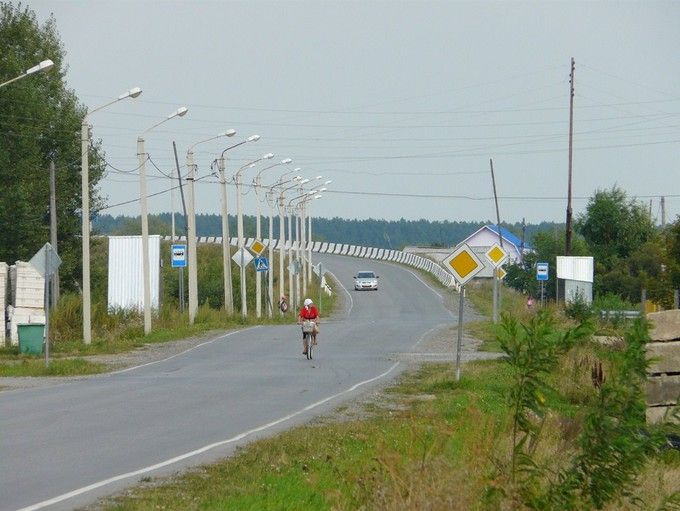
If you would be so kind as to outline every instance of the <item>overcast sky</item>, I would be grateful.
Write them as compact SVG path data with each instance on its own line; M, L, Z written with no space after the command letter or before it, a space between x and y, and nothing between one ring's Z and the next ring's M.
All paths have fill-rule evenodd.
M263 172L263 184L271 184L284 172L300 167L300 175L334 180L312 209L316 217L461 220L495 219L489 159L493 160L502 221L564 221L567 203L570 58L576 60L573 171L573 214L581 213L593 191L617 185L650 206L660 222L660 197L665 195L667 219L680 215L680 2L419 2L259 1L236 2L160 1L34 1L23 2L43 20L53 13L67 53L68 84L91 110L137 85L145 92L137 99L123 101L92 116L94 138L101 138L110 169L100 188L111 206L105 213L139 215L139 201L116 206L139 198L136 137L181 105L190 108L187 116L171 120L146 134L146 150L157 167L147 164L149 194L161 192L177 184L163 175L176 173L171 141L177 142L181 170L185 174L187 147L233 127L236 137L204 143L194 148L199 177L210 174L210 165L222 150L254 133L262 138L229 151L228 174L268 152L294 161ZM211 177L197 184L197 212L219 213L219 188ZM161 193L149 199L149 212L170 211L171 193ZM245 196L246 213L255 213L254 193ZM245 170L245 182L250 182L259 168ZM230 191L230 213L234 213L235 193Z

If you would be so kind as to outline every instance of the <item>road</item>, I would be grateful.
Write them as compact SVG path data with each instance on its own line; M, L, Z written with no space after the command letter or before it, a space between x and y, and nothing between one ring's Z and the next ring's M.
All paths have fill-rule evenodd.
M395 354L410 351L435 326L455 323L456 319L443 305L442 298L410 270L394 265L361 259L323 255L323 264L346 289L341 290L345 307L333 317L322 322L319 347L312 362L303 358L299 330L296 325L254 327L218 336L178 356L144 366L54 386L0 392L0 510L37 509L73 509L137 483L141 478L176 472L188 466L214 460L232 453L236 446L309 420L312 416L322 414L371 387L396 376L402 367ZM372 269L380 276L378 292L353 292L351 276L361 269Z

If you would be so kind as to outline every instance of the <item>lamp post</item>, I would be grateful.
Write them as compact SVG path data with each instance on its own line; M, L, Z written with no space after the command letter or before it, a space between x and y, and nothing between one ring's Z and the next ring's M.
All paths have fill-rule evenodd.
M259 194L259 189L261 185L261 176L264 171L280 165L290 164L293 160L290 158L286 158L277 163L265 167L259 171L253 180L256 196L256 238L261 241L261 212ZM260 272L256 272L256 317L261 318L261 289L262 285Z
M312 273L312 222L311 213L308 216L308 231L307 235L309 240L308 251L308 279L311 283ZM332 180L328 180L324 182L324 186L318 190L320 192L324 192L327 190L326 186L332 183ZM320 195L314 197L315 200L322 197Z
M284 265L286 245L285 224L286 215L288 217L288 233L289 253L289 264L292 263L292 244L293 242L291 230L290 216L287 215L287 210L285 206L285 192L294 188L301 186L309 181L309 179L302 179L300 175L289 181L297 181L294 185L286 188L282 188L279 195L280 238L279 257L279 273L280 277L279 284L279 293L281 297L284 296ZM292 306L293 293L292 295L293 277L289 269L289 302Z
M244 169L266 159L270 159L274 157L274 153L268 153L261 157L252 161L239 168L234 177L237 189L237 220L238 242L238 250L241 255L240 274L241 308L241 312L242 318L246 319L247 313L246 288L246 275L245 266L243 263L243 252L245 249L245 243L243 230L242 195L242 191L241 174Z
M230 236L228 220L227 188L225 176L225 160L224 156L226 152L245 143L259 140L260 135L253 135L240 142L225 149L218 160L219 177L221 186L222 230L223 273L224 283L224 304L226 313L232 316L233 312L232 272L231 271Z
M144 332L147 336L151 330L151 308L149 246L148 217L145 166L146 158L143 135L160 125L175 117L183 117L189 110L185 107L181 107L169 114L166 118L147 129L138 136L137 143L137 154L139 162L140 178L140 193L142 240L143 284L143 295L144 303L143 307L144 315Z
M89 166L90 128L88 121L90 115L126 98L137 98L142 92L141 88L136 87L122 94L118 98L88 112L83 118L81 125L81 196L82 204L81 208L82 256L82 286L83 308L83 340L85 344L91 344L91 295L90 272L90 213Z
M193 144L187 151L187 165L189 173L187 180L189 185L189 207L187 231L187 238L189 254L189 320L190 324L194 323L198 308L198 290L197 267L196 231L195 210L195 192L194 188L195 174L195 168L193 154L193 150L197 145L223 137L231 137L235 135L235 130L231 129L225 132Z
M293 218L296 207L291 204L296 201L305 198L309 195L317 194L316 189L311 191L308 191L290 200L288 204L288 208L291 222L295 221L295 236L296 240L295 253L295 259L300 265L300 249L302 242L301 232L303 225L300 221L300 217L298 214L297 218ZM299 304L300 298L300 288L299 271L295 273L295 298L294 301L296 309ZM293 292L293 288L292 275L290 275L289 281L291 295ZM290 261L293 260L292 244L291 243Z
M47 59L42 61L38 64L28 69L22 74L12 79L2 83L0 83L0 88L10 84L24 78L28 76L39 72L46 71L52 68L54 64L52 60Z

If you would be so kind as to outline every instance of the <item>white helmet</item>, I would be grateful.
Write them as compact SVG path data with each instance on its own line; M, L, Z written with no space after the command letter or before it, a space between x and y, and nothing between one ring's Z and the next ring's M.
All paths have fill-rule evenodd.
M304 306L308 306L312 304L314 302L310 299L308 298L304 300Z

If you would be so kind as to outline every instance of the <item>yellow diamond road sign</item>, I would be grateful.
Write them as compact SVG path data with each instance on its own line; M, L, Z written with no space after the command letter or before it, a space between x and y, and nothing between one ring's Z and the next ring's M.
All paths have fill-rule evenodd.
M504 263L508 257L507 253L500 245L496 243L488 250L485 254L488 260L492 263L494 267L497 267Z
M496 270L496 275L498 279L502 280L507 274L507 273L503 268L499 267Z
M259 256L264 250L265 246L259 239L255 239L251 245L250 249L254 252Z
M443 265L448 271L452 273L460 285L465 285L465 283L471 279L484 268L484 265L477 255L472 251L468 245L463 244L459 247L443 261Z

